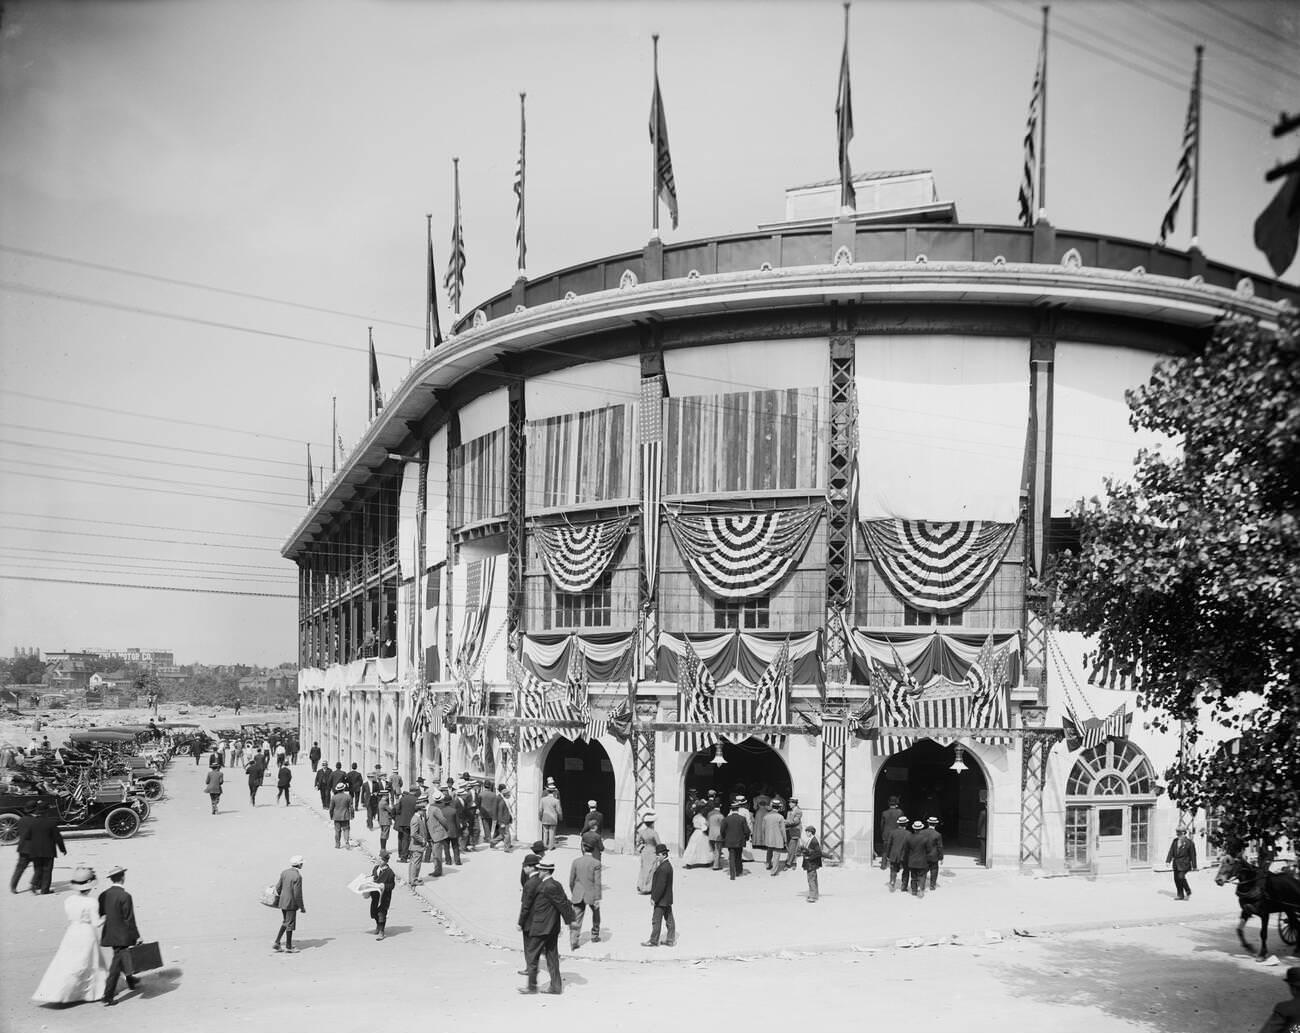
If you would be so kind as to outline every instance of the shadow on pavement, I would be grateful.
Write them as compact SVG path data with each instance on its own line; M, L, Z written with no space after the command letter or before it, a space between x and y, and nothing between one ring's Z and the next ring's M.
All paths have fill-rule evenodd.
M158 970L142 973L138 990L141 997L149 999L165 995L177 989L184 971L177 967L168 967Z
M403 935L411 932L412 926L385 926L385 939Z
M1066 1005L1093 1010L1164 1033L1220 1033L1224 1030L1226 997L1225 977L1231 977L1236 966L1219 951L1219 937L1212 936L1217 954L1195 953L1178 957L1142 945L1114 944L1095 938L1042 942L1042 963L1037 966L1001 965L999 979L1012 995L1053 1005ZM1140 980L1146 988L1142 993L1132 993L1132 987Z
M307 950L321 947L333 941L334 937L325 937L317 939L302 939L296 940L295 945L299 950Z

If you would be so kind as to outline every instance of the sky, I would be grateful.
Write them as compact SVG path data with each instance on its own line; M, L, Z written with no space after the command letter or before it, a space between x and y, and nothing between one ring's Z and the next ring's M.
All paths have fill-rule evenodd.
M452 221L452 157L460 157L468 309L514 280L514 168L519 145L518 94L527 91L529 271L536 274L644 245L649 233L651 34L660 33L660 74L682 219L666 242L748 231L783 217L785 188L837 175L834 108L844 25L840 2L319 2L5 3L0 40L0 649L170 648L179 662L275 664L296 659L296 570L278 552L306 510L306 448L329 475L332 398L346 447L360 439L367 422L367 329L372 326L384 392L392 392L424 347L427 212L442 278ZM1224 0L1170 4L1060 2L1052 6L1048 72L1047 214L1058 227L1153 241L1179 160L1195 43L1206 43L1199 244L1209 257L1267 275L1250 227L1275 190L1263 175L1300 145L1269 135L1279 112L1300 110L1300 8ZM928 168L963 223L1014 223L1025 120L1040 34L1039 5L1013 2L859 2L850 13L855 171ZM1189 245L1190 196L1170 244Z

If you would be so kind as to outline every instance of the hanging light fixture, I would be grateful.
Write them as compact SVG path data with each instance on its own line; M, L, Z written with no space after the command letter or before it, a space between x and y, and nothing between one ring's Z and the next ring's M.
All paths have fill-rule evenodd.
M968 770L968 766L964 763L963 759L964 753L963 748L959 743L955 747L955 759L948 769L959 774L963 773Z
M710 762L712 764L719 767L727 763L723 755L722 746L720 742L715 742L714 751L714 755Z

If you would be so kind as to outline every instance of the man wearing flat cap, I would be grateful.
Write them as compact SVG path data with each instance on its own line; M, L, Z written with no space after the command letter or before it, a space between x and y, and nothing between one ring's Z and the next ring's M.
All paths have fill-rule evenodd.
M135 989L139 980L134 976L129 949L142 940L134 916L132 896L123 887L126 869L120 866L114 866L107 871L110 887L101 893L98 900L99 913L104 919L100 940L101 946L111 948L112 958L108 972L103 1001L106 1006L113 1006L119 976L124 975L129 989Z
M558 940L562 921L571 928L575 923L575 914L572 905L563 888L554 878L555 863L548 858L537 862L537 878L525 884L518 926L525 936L525 953L527 985L518 989L521 994L538 994L538 970L541 957L545 954L550 984L544 992L557 995L563 992L559 963Z
M276 885L277 905L282 914L282 922L273 944L273 949L277 952L281 951L281 939L285 939L285 948L288 953L297 953L297 949L293 947L293 935L296 928L296 915L299 911L305 914L305 907L303 899L301 870L305 859L299 854L290 858L289 865L280 875Z
M1290 967L1283 976L1292 997L1275 1005L1270 1016L1260 1028L1259 1033L1288 1033L1300 1027L1300 967Z
M1176 900L1181 901L1191 898L1192 892L1186 876L1188 871L1198 869L1197 858L1195 845L1188 835L1186 827L1178 826L1176 837L1172 842L1167 855L1166 862L1172 865L1173 878L1176 892Z

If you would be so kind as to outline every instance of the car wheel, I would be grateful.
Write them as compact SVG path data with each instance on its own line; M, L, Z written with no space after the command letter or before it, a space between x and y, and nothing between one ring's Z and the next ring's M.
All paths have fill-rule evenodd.
M140 815L129 806L121 806L110 811L105 820L105 829L111 837L119 839L129 838L134 835L139 828L141 823Z
M18 826L20 819L19 815L9 813L0 815L0 844L8 845L18 841Z
M144 794L148 799L153 800L159 799L163 794L163 783L159 780L148 780L143 783L143 790Z

